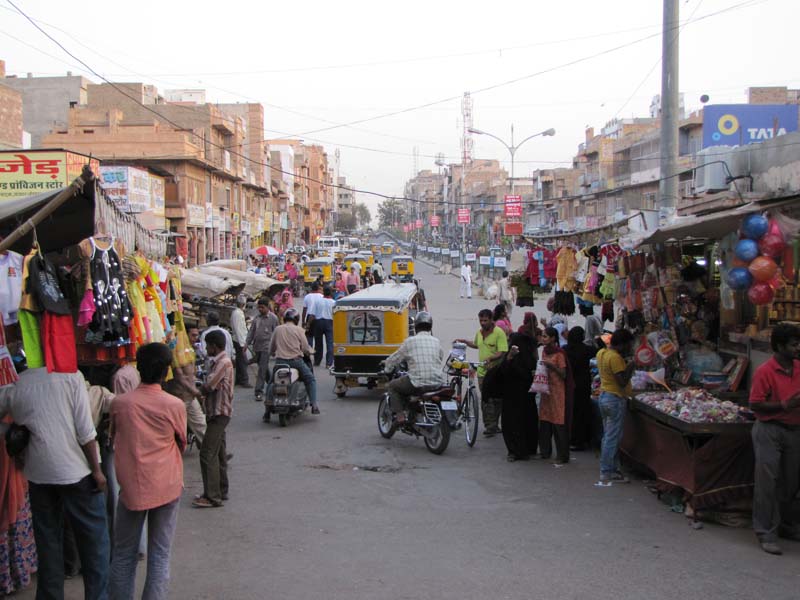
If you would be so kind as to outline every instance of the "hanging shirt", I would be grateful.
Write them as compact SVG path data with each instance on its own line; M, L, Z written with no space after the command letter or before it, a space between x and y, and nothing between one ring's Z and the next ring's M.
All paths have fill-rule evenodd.
M6 254L0 256L0 312L2 312L3 321L6 326L18 322L18 312L22 295L22 286L23 256L9 250Z

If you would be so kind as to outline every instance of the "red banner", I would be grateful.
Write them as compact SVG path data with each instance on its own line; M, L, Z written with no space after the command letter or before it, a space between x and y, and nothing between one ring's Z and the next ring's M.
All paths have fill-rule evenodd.
M409 231L409 226L407 225L403 225L403 231L404 233L408 233Z
M421 219L417 219L415 223L416 229L422 229L423 225L423 221Z
M505 205L505 217L522 217L522 195L504 195Z
M457 212L457 224L470 224L470 209L466 208L460 208Z
M440 226L440 217L437 215L432 215L431 218L430 222L432 227L436 227Z
M523 234L523 222L508 222L504 224L504 235L509 236L518 236Z

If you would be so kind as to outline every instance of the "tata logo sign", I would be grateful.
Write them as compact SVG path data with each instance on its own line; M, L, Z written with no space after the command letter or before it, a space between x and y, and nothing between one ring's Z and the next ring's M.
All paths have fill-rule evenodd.
M703 147L726 145L734 146L757 143L798 130L798 105L711 105L704 108L703 123Z

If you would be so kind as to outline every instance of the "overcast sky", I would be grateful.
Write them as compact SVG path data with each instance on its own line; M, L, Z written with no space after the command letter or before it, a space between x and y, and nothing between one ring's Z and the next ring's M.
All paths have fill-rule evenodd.
M259 101L265 105L266 137L300 134L307 142L322 142L331 156L340 148L340 173L360 189L400 195L414 168L413 149L419 148L418 167L435 169L433 156L442 151L451 163L460 161L461 95L472 92L474 126L507 139L512 122L518 139L553 126L557 136L533 138L517 152L516 176L537 168L569 165L588 124L598 129L615 117L647 116L652 96L660 92L661 0L418 1L386 2L311 0L289 2L141 0L136 2L13 0L74 54L103 76L115 81L144 81L160 88L206 88L209 102ZM800 19L800 3L795 0L682 0L680 43L680 84L688 110L698 109L700 95L709 94L712 103L745 102L744 88L757 85L800 85L800 71L792 45ZM0 54L10 74L63 75L69 70L100 81L20 17L5 0L0 0ZM476 136L474 157L508 160L508 152L495 140ZM381 200L361 194L357 197L373 208ZM431 103L436 104L390 116L377 117ZM364 119L373 119L353 126L339 126Z

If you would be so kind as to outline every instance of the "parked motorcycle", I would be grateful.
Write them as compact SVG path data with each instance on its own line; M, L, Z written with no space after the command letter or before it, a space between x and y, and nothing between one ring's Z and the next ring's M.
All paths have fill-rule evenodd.
M310 404L305 385L301 379L297 370L278 360L273 367L271 380L267 387L264 403L266 409L262 420L269 424L272 414L277 414L280 427L286 427L290 420L301 414L308 408Z
M422 393L411 397L405 412L405 419L404 423L398 423L389 403L389 392L384 393L378 407L378 427L380 435L389 440L398 430L405 434L423 438L425 445L430 452L439 455L444 453L449 443L451 427L449 422L454 422L457 407L457 403L451 400L454 392L451 387L447 386ZM386 374L391 379L403 376L403 372L398 371L393 374Z

